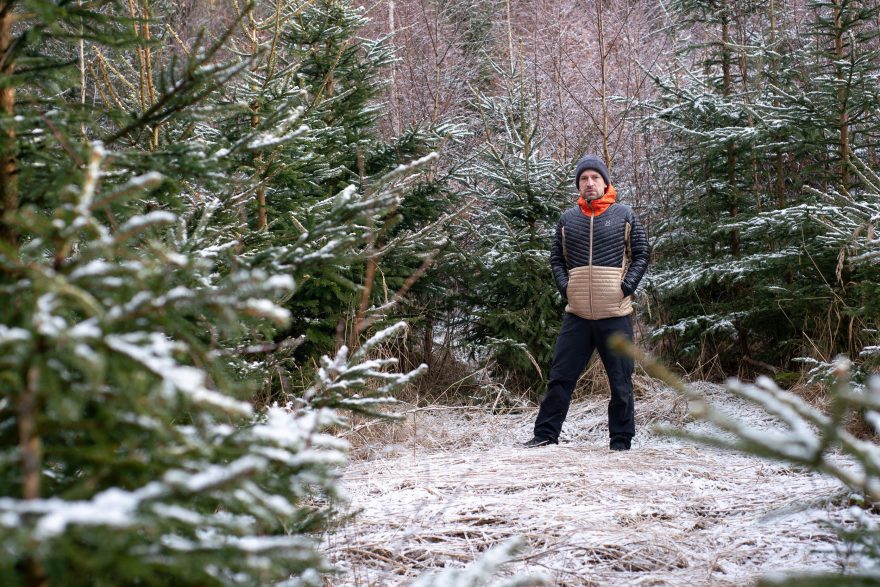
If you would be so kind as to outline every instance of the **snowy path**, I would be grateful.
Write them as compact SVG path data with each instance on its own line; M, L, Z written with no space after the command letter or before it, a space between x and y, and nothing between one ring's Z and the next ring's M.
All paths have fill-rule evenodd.
M330 558L344 571L332 585L404 585L427 570L470 562L484 550L512 536L524 536L529 548L507 571L541 571L553 585L744 585L775 571L838 569L851 562L824 521L846 519L845 494L836 482L783 465L655 436L642 426L629 453L616 453L606 449L603 400L576 404L566 425L569 443L524 451L514 443L528 437L534 413L500 416L452 410L420 413L381 432L389 441L386 452L351 464L343 477L357 515L325 540ZM680 411L670 393L658 393L636 404L645 419L674 420ZM731 405L731 411L744 418L753 418L755 426L771 426L745 405ZM716 398L726 402L721 388L708 388Z

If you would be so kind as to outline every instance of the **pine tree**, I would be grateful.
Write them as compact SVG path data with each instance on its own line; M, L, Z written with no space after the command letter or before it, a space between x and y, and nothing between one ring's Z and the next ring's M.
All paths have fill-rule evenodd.
M236 52L250 56L252 63L241 83L231 84L224 93L229 105L247 103L250 110L228 119L225 132L258 137L233 151L255 187L246 194L249 226L264 233L260 238L276 246L295 250L297 239L313 240L329 220L339 220L331 203L335 194L350 184L357 184L358 197L370 202L374 196L391 190L395 199L382 213L370 213L361 225L349 219L358 228L335 243L337 263L323 263L297 269L293 276L300 286L300 295L284 303L293 316L289 326L275 336L274 344L303 335L301 342L274 353L279 369L299 368L306 378L289 384L301 389L309 384L311 364L323 353L334 352L344 343L353 348L366 333L364 316L371 306L383 304L377 292L396 291L420 268L423 258L436 247L429 230L423 230L444 213L444 206L435 206L430 214L424 215L415 200L432 182L418 179L397 169L418 158L429 164L432 151L450 136L441 128L407 128L401 136L383 140L377 134L377 120L382 112L383 71L395 57L387 38L370 40L357 38L368 19L348 1L271 3L248 19L247 35L236 36ZM386 262L400 245L407 262ZM263 395L277 397L285 391L283 385L274 385ZM369 323L381 326L374 315ZM376 283L384 277L381 289Z
M838 250L813 246L823 229L810 218L819 205L815 194L803 188L850 184L847 159L854 150L867 149L875 141L876 92L870 88L879 71L871 47L873 9L862 3L814 4L813 38L806 42L777 24L783 8L741 2L724 6L703 2L681 2L676 6L695 23L705 23L712 45L683 47L686 56L704 50L703 68L659 81L664 97L654 105L653 119L671 136L669 155L679 178L674 187L681 194L661 216L657 248L661 261L651 280L662 323L654 336L665 339L677 361L688 355L692 363L717 354L726 369L769 371L788 366L795 357L821 352L827 359L839 352L857 353L847 320L845 276L836 273ZM839 39L852 39L840 46Z
M431 162L431 168L404 194L399 209L400 221L392 226L383 240L382 248L375 251L378 275L368 313L371 318L391 314L407 321L416 335L407 347L412 356L432 366L435 327L452 327L451 323L463 307L459 296L463 267L457 262L462 246L455 237L455 227L472 207L455 187L464 180L460 164L449 164L448 158ZM431 133L412 128L407 134L427 135L415 144L457 143L465 132L459 125L441 125ZM439 378L445 375L438 369L435 373ZM394 299L399 301L395 308Z
M425 370L393 373L394 359L372 359L369 352L406 327L401 323L382 329L351 352L345 346L326 358L305 393L258 411L248 399L266 376L277 330L291 323L289 300L304 295L295 278L357 260L374 229L399 206L401 187L419 166L401 166L375 180L376 189L360 191L351 181L312 205L321 211L307 231L272 240L252 233L241 213L261 184L253 160L269 161L279 145L305 139L296 104L276 105L270 114L283 123L269 129L253 123L232 128L221 123L253 115L253 105L227 99L239 82L248 84L254 56L221 60L221 48L248 15L245 11L213 43L170 49L150 36L162 29L162 4L133 3L124 9L111 2L76 5L37 1L4 3L0 15L0 48L4 169L0 182L4 196L3 239L0 243L0 369L2 373L0 485L0 572L6 584L262 584L288 580L293 584L318 585L327 566L307 534L321 529L331 512L346 445L325 432L340 419L335 408L373 412L377 403Z
M515 72L506 77L506 93L496 96L476 95L475 106L482 119L486 141L480 156L467 174L472 179L467 189L482 207L472 222L472 237L477 253L472 260L474 280L469 285L467 298L471 315L465 338L512 377L511 385L536 391L536 382L544 379L561 317L561 301L550 272L549 253L554 226L566 202L569 174L553 159L541 155L541 136L535 113L537 109L535 99L519 83Z
M834 257L837 280L835 291L837 304L853 329L849 334L853 360L849 384L857 391L864 391L866 382L871 374L880 373L880 284L880 269L876 260L880 257L877 246L880 242L877 236L875 224L880 214L880 176L855 156L849 162L851 174L860 187L850 190L839 188L824 194L814 188L810 190L818 200L815 206L805 208L806 216L803 223L816 225L817 236L807 251L816 258ZM810 367L809 380L832 383L836 369L835 361L828 358L803 357L799 359Z

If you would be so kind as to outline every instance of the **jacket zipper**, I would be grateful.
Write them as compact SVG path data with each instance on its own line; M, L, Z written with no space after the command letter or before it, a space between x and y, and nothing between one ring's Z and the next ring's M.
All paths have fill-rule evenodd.
M562 247L565 264L566 271L567 273L570 269L567 252L566 240L565 231L564 225L561 229L562 243Z
M589 275L588 282L589 288L590 318L594 317L593 304L592 272L593 266L592 260L593 246L593 226L595 214L592 201L590 201L589 204L591 210L590 223L589 255Z

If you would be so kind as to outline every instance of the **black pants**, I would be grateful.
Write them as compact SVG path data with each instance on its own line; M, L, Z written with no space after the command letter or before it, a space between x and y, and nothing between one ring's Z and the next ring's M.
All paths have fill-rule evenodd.
M598 351L607 374L611 391L611 397L608 409L610 441L622 440L628 444L635 432L632 381L634 363L631 358L612 352L607 346L609 335L620 332L632 341L633 335L631 316L617 317L595 320L587 320L566 312L554 350L547 392L541 404L534 429L535 437L558 440L562 426L567 414L576 382L584 370L594 350Z

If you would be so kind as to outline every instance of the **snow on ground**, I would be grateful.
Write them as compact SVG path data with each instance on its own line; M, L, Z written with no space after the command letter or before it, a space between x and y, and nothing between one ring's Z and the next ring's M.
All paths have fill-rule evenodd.
M522 536L529 548L505 570L509 573L542 572L552 585L745 585L773 572L839 570L858 562L842 545L827 523L847 521L846 493L836 481L784 465L656 435L650 431L650 422L681 422L686 407L670 390L654 387L637 394L638 429L631 452L617 453L607 449L606 399L595 397L573 404L560 445L526 450L515 445L530 438L535 409L492 415L488 410L424 409L411 412L404 422L363 424L350 435L358 458L346 470L342 480L351 498L351 517L325 539L325 551L341 572L329 583L340 586L404 585L420 574L448 566L462 566L511 536ZM750 406L726 395L722 387L703 384L702 389L717 403L757 427L776 425ZM706 431L703 423L693 422L684 425Z

